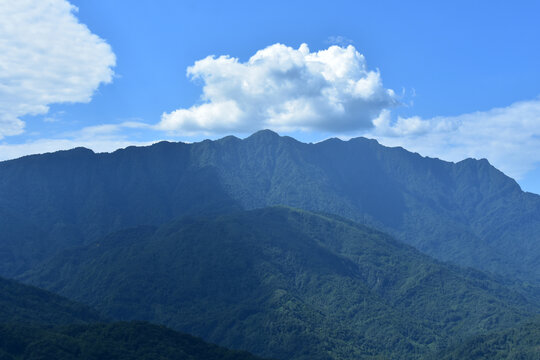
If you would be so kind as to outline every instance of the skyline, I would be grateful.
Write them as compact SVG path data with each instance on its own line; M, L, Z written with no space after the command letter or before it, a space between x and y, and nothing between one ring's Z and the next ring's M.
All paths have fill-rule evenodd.
M0 0L0 16L4 19L0 32L6 40L0 47L0 96L0 160L83 145L98 151L109 151L132 144L141 145L163 140L192 142L207 138L216 139L229 134L244 137L259 129L268 128L308 143L336 136L346 139L357 136L374 138L384 145L401 146L427 156L455 162L467 157L486 158L495 166L518 181L524 190L540 193L540 70L540 47L535 40L540 31L535 15L540 8L534 1L469 3L433 4L426 1L408 5L390 1L360 4L338 1L330 6L322 2L275 2L268 4L201 2L141 2L71 1L76 10L63 0L51 0L45 4L29 0L15 3Z

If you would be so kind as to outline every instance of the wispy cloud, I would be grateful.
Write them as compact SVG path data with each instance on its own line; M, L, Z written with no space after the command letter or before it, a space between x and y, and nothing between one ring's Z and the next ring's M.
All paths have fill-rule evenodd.
M354 44L354 41L343 36L339 35L337 36L329 36L326 41L326 43L332 45L336 45L344 47Z
M157 128L173 133L185 135L204 134L246 133L263 128L270 128L280 131L349 131L372 127L371 121L384 109L396 104L394 91L384 88L379 71L368 71L365 59L352 45L346 47L332 46L325 50L311 53L306 43L296 49L280 44L275 44L257 52L245 64L230 56L210 56L197 62L187 70L187 74L194 80L203 82L202 103L163 114Z
M0 1L0 139L7 136L23 133L25 124L20 118L25 115L47 114L49 104L72 102L88 102L99 85L112 81L115 56L110 47L105 41L94 34L73 15L78 10L65 0L19 0L15 1Z
M43 118L43 122L49 123L53 123L60 122L62 118L62 117L65 113L65 111L58 111L56 112L47 114L49 115Z
M367 135L378 139L384 144L391 146L403 146L409 150L416 151L426 156L439 157L446 160L458 161L468 157L479 158L486 158L497 167L509 175L518 179L540 163L540 98L534 100L517 102L506 107L497 108L487 111L469 113L457 116L447 117L441 116L429 119L424 119L417 117L391 119L390 111L384 111L374 122L375 128Z
M126 121L126 122L115 124L107 124L85 127L77 131L63 133L54 138L42 138L35 140L30 140L23 143L16 144L0 143L0 161L12 159L31 154L37 154L62 150L66 150L77 147L85 147L91 149L96 152L110 152L117 149L133 145L143 146L152 144L156 141L135 140L137 137L131 132L136 131L152 131L152 126L136 121Z

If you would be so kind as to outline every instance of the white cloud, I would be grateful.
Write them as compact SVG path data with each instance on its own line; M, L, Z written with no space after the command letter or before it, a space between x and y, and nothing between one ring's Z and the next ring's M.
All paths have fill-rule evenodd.
M534 100L517 102L507 107L449 117L437 117L430 119L422 119L418 117L404 118L398 117L397 121L391 121L389 112L385 111L373 122L375 127L369 136L376 138L382 143L389 146L402 146L409 150L418 152L425 155L452 161L458 161L468 157L479 158L487 158L493 165L512 177L519 179L540 163L540 98Z
M188 76L203 83L202 103L163 114L157 128L173 133L185 135L204 134L245 133L265 128L281 131L336 131L345 132L372 127L371 121L384 109L396 104L394 92L384 88L378 71L369 71L364 57L351 45L346 47L332 46L325 50L312 53L305 43L296 49L280 44L275 44L259 51L244 63L229 56L209 57L195 62L187 71Z
M77 9L65 0L0 0L0 139L6 136L23 133L25 123L19 119L25 115L34 115L47 113L49 104L69 102L88 102L100 83L107 83L112 80L113 72L111 68L115 65L115 57L109 45L102 39L95 35L73 15Z

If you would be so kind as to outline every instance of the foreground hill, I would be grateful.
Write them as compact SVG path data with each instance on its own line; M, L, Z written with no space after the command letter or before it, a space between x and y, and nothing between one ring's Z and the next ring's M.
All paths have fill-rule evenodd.
M205 342L200 339L159 326L141 322L133 323L97 323L104 321L103 317L89 307L37 288L0 278L0 360L44 359L67 360L79 359L92 360L112 359L183 360L255 360L259 358L244 352L231 351Z
M437 262L382 233L344 219L280 207L222 215L189 217L158 227L140 227L115 233L87 246L66 250L47 263L26 274L24 280L94 306L108 316L123 319L140 319L164 324L231 348L244 349L263 356L285 359L332 359L389 358L414 359L444 346L451 340L515 324L539 309L494 279L474 270L464 270Z
M250 209L279 204L340 215L384 230L434 257L540 284L540 196L522 192L517 183L493 167L485 160L468 159L456 164L423 157L400 148L387 148L372 140L357 138L346 142L335 139L309 145L268 131L261 131L243 140L232 137L191 144L164 142L141 148L132 147L109 154L97 154L82 148L50 154L31 156L0 163L0 274L16 276L67 247L89 243L115 230L138 225L157 225L182 215L215 212L227 209Z
M35 327L19 325L0 325L0 359L5 360L47 359L62 360L101 360L105 359L124 360L238 360L263 360L245 352L233 351L207 343L198 338L177 332L164 327L140 322L117 322L106 324L97 324L75 325L51 328Z
M69 300L53 293L30 286L21 284L11 280L0 278L0 323L6 323L54 325L65 324L94 322L104 320L98 313L87 306Z

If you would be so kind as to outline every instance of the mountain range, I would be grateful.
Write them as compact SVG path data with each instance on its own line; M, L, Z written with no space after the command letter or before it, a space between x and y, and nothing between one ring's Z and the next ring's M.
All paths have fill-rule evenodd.
M540 196L522 191L516 182L483 160L466 159L457 164L420 156L400 148L387 148L370 139L357 138L346 141L332 139L309 145L264 129L243 140L231 136L192 144L163 142L146 147L132 147L101 155L82 148L0 162L0 274L57 293L70 301L43 291L37 298L53 296L56 302L90 318L83 321L66 313L53 329L42 336L63 338L75 352L93 348L95 340L110 332L146 333L176 340L175 331L186 332L220 345L275 359L415 359L458 358L466 353L481 356L535 356L535 316L540 312ZM6 332L31 332L23 317L47 316L54 308L36 307L0 321L12 323ZM174 330L143 322L110 323L110 321L145 321L165 325ZM495 352L485 351L496 344L504 344ZM4 279L6 286L23 286ZM517 342L517 334L531 341ZM124 342L110 347L129 348ZM30 294L28 304L37 303Z
M315 144L306 144L264 129L243 140L231 136L218 140L190 144L161 142L148 147L131 147L111 153L96 154L85 148L27 157L0 163L0 228L3 235L0 251L0 274L14 277L62 249L91 242L113 231L137 225L157 225L183 215L213 212L229 209L251 209L275 205L282 205L334 214L380 229L438 259L512 277L536 284L540 282L540 243L537 239L540 229L540 196L522 191L516 182L490 165L487 160L467 159L456 164L426 157L399 148L387 148L372 140L357 138L346 141L331 139Z

